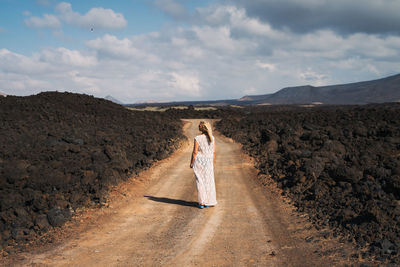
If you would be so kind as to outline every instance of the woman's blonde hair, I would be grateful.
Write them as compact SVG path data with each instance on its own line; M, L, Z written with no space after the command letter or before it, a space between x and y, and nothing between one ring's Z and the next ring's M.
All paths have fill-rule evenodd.
M205 133L209 142L212 142L213 141L212 128L210 123L208 122L200 121L199 126L200 126L200 130L204 133Z

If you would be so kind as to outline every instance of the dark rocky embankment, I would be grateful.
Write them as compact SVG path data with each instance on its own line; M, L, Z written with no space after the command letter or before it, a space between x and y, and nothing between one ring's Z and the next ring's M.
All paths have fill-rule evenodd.
M183 139L180 120L169 113L131 111L109 101L79 94L49 92L27 97L19 97L9 96L0 100L0 249L31 240L44 233L50 228L60 226L70 219L77 208L90 205L103 203L107 197L107 188L120 182L148 167L155 161L165 158L176 149Z
M318 108L280 107L266 107L246 110L241 116L237 115L225 118L217 124L217 129L225 135L243 144L243 148L256 159L256 166L260 172L260 178L270 175L277 183L293 200L298 209L309 214L317 227L330 227L335 235L339 235L353 241L362 249L368 249L360 256L365 257L374 257L383 262L400 263L399 253L400 243L400 103L349 107L322 107Z

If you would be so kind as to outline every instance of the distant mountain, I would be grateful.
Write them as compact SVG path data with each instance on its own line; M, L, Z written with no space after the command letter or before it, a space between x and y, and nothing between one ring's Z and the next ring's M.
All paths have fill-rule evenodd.
M396 102L400 102L400 74L376 80L353 83L338 85L315 87L309 85L284 88L273 94L259 95L253 95L245 96L241 98L252 104L310 104L314 103L323 104L364 104L373 103Z
M120 101L109 95L108 94L105 98L104 96L104 99L111 101L117 104L123 105L125 104Z
M160 103L142 103L130 104L126 106L150 105L154 106L191 105L208 105L215 106L238 105L258 105L313 104L332 104L336 105L357 104L379 103L390 102L400 102L400 74L376 80L345 84L316 87L309 85L283 88L275 93L260 95L246 95L239 99L199 101L187 101Z
M184 101L164 102L152 102L148 101L144 102L138 102L131 104L126 104L125 106L131 107L140 106L177 106L182 105L187 106L191 105L198 106L221 106L234 105L238 105L249 104L246 102L244 103L239 101L235 99L231 99L229 100L220 100L190 101Z
M169 103L169 101L165 101L161 100L162 101L152 100L145 100L141 101L138 101L134 103L137 104L156 104L161 103L159 104L164 103Z

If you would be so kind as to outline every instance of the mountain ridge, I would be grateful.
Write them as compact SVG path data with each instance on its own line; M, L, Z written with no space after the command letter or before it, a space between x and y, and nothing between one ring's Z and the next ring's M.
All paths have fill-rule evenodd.
M138 106L142 105L157 106L161 105L165 106L182 105L210 105L214 106L239 105L273 105L302 104L317 104L340 105L367 104L373 103L400 102L400 74L390 76L374 80L356 82L352 83L321 86L306 85L290 87L285 87L274 93L255 95L245 95L238 99L213 100L205 101L180 101L157 103L143 103L127 104L127 106Z
M252 99L253 104L310 104L316 102L320 102L324 104L364 104L373 103L396 102L400 102L400 74L396 74L391 76L379 79L352 83L323 86L316 87L309 85L290 87L284 88L272 94L243 96L248 99Z

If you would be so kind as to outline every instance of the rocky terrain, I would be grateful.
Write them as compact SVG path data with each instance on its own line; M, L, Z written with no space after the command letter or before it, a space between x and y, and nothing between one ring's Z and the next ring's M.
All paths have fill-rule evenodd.
M259 170L260 179L268 176L273 178L284 191L293 200L299 211L307 212L312 218L317 228L327 226L332 229L335 236L343 236L364 250L361 257L374 257L379 261L399 264L400 232L400 103L362 106L304 108L293 106L262 107L245 110L241 116L237 114L223 119L217 125L218 130L227 136L243 144L243 148L256 159L256 166Z
M400 224L400 103L358 106L324 106L316 107L284 106L265 106L238 108L220 107L215 110L195 110L192 105L185 109L168 109L164 112L131 111L110 101L80 94L48 92L28 97L0 97L0 234L0 250L18 246L36 238L54 227L62 226L79 208L89 206L100 206L107 201L108 188L149 167L156 161L166 157L177 148L183 139L181 118L222 118L216 128L223 134L242 144L245 151L255 158L260 179L267 181L271 176L285 194L292 199L299 211L309 214L317 228L329 227L333 236L340 236L357 245L362 253L359 257L374 258L381 262L399 264Z
M175 150L184 137L181 132L182 125L179 119L167 113L135 112L106 100L80 94L49 92L27 97L8 96L0 99L0 249L31 240L44 233L53 227L61 226L73 215L77 208L89 205L100 205L107 200L107 186L114 185L136 173L151 166L153 162L166 157Z

